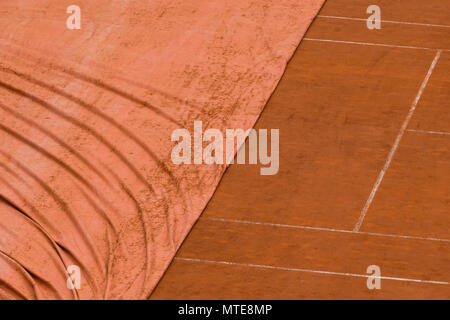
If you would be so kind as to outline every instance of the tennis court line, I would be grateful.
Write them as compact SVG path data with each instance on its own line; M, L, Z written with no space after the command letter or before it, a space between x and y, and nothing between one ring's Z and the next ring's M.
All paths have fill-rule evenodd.
M204 263L217 264L238 266L254 268L267 269L287 271L292 271L309 273L329 275L333 275L350 277L367 278L372 277L375 279L379 279L409 282L424 283L444 285L449 285L449 282L441 281L428 280L414 279L395 277L383 276L374 276L367 274L360 274L328 271L308 269L283 267L267 265L250 264L225 261L210 260L193 258L179 257L175 257L174 260L175 260Z
M432 24L425 23L409 22L399 21L389 20L385 20L381 19L380 22L383 23L401 24L408 25L413 25L431 27L435 27L450 28L450 25ZM337 16L321 15L317 15L317 17L324 18L335 19L346 20L363 21L367 21L367 18L357 18L349 17Z
M431 131L423 130L408 129L407 131L410 132L422 133L431 134L446 135L450 135L450 132Z
M430 66L427 74L424 79L416 96L404 121L401 127L394 144L381 171L380 172L367 201L361 212L360 216L353 230L356 232L360 230L361 226L381 183L383 179L385 174L388 169L395 154L398 148L400 142L414 113L418 103L426 87L434 69L439 59L441 54L441 49L436 54Z
M284 228L301 229L308 230L323 231L343 233L354 234L368 235L372 236L396 238L418 240L434 241L443 242L450 242L450 239L445 239L425 237L412 236L404 235L388 234L368 232L363 232L359 231L355 232L350 230L338 229L329 228L321 227L317 227L297 225L282 224L263 222L259 222L244 220L233 219L217 218L202 217L199 219L204 220L215 221L232 223L249 224L253 225L270 226Z
M423 50L440 51L450 51L450 49L429 48L427 47L407 46L401 45L387 44L379 43L361 42L353 41L337 40L325 39L311 38L305 37L301 40L311 41L326 42L335 43L352 44L359 45L374 46L389 47L394 48L415 49Z

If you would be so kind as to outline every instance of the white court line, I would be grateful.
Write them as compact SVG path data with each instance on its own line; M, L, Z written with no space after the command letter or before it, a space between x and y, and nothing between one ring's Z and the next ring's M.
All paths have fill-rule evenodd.
M406 131L411 132L424 133L431 134L446 135L450 135L450 132L445 132L433 131L419 130L409 129Z
M378 43L360 42L354 41L334 40L326 39L310 38L306 37L302 40L310 41L327 42L334 43L353 44L358 45L375 46L388 47L395 48L416 49L422 50L443 51L450 51L450 49L445 49L429 48L425 47L409 46L400 45L388 44Z
M388 155L386 162L379 175L377 180L374 185L370 195L353 230L355 232L359 231L368 210L383 179L385 174L388 169L393 158L398 148L400 142L414 113L418 103L427 85L433 71L439 59L441 54L441 50L439 50L430 66L427 74L425 78L422 83L418 93L415 99L412 104L410 109L403 123L399 133L391 150Z
M302 229L320 231L336 232L341 233L357 234L374 236L383 237L400 238L405 239L420 240L433 241L446 242L450 242L450 239L444 239L424 237L413 236L390 234L377 233L369 232L364 232L358 231L356 232L348 230L319 227L304 226L296 225L281 224L261 222L257 222L245 220L230 219L201 217L200 220L205 220L225 222L234 223L247 224L278 227L285 228Z
M287 271L293 271L310 273L330 275L334 275L352 277L367 278L371 275L347 273L327 271L307 269L282 267L266 265L250 264L241 263L225 261L208 260L204 259L177 257L173 258L177 260L194 262L207 263L239 266L255 268L268 269ZM380 277L374 276L374 278L399 281L410 282L425 283L445 285L449 285L449 282L428 280L424 280L404 278L394 277L378 276Z
M396 21L390 20L385 20L381 19L380 22L385 23L399 24L410 25L414 25L431 27L435 27L450 28L450 25L432 24L423 23L411 22ZM319 15L316 17L325 18L335 19L348 20L363 21L367 21L367 18L357 18L338 16Z

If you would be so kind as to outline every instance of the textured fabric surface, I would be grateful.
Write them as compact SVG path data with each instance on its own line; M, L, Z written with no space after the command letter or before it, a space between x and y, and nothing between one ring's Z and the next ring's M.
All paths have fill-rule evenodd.
M174 165L169 157L174 143L170 138L174 129L185 128L192 132L194 120L202 120L204 128L252 128L283 73L285 66L324 0L265 0L243 1L232 0L76 1L81 10L81 30L66 29L67 8L73 1L52 0L0 1L0 183L0 299L144 299L149 296L183 240L211 197L227 165ZM81 287L72 291L66 287L67 267L77 265L81 271Z

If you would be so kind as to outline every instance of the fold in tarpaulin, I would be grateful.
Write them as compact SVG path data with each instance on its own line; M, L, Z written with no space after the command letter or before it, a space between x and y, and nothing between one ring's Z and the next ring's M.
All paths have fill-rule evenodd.
M0 297L4 299L144 299L149 296L185 237L212 195L227 165L175 165L171 159L171 133L180 127L192 131L194 120L202 121L204 128L252 128L283 72L287 63L324 0L266 0L244 1L232 0L76 1L81 11L81 29L69 30L66 26L68 1L54 0L1 2L0 42Z

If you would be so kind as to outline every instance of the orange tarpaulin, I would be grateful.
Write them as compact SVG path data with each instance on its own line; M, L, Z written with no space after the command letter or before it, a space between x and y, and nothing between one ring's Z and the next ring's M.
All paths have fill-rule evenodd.
M227 165L176 165L171 160L171 133L180 127L192 131L194 120L202 120L204 128L251 128L279 80L289 59L324 0L287 0L225 1L221 0L145 1L77 1L81 14L81 29L69 30L66 25L68 1L51 0L39 1L24 0L1 5L0 40L0 297L6 299L23 298L36 299L147 299L177 250L212 195ZM67 279L74 266L79 269L81 284L68 289Z

